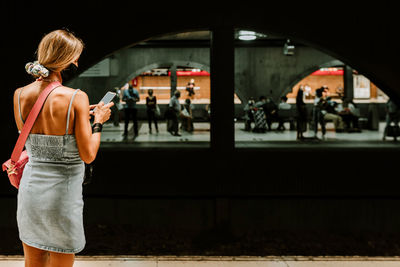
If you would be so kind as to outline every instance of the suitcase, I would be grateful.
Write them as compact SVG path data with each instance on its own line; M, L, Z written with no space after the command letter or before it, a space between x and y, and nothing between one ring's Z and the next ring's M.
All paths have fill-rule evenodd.
M254 114L254 118L255 126L253 130L255 132L265 132L267 128L267 124L265 114L263 108L257 108L257 109Z

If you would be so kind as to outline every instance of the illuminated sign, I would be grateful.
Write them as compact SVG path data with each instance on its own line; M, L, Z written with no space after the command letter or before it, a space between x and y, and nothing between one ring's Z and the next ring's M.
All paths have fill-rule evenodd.
M322 68L312 73L311 75L321 75L319 76L326 75L343 75L343 69L337 68Z

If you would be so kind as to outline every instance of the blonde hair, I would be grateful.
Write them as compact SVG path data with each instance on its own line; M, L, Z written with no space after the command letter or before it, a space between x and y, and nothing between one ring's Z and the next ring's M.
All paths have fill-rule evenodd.
M84 45L83 41L72 33L67 30L55 30L45 35L42 39L38 47L37 54L37 60L39 64L43 66L50 71L55 72L59 72L63 70L69 66L73 61L79 57L83 50Z

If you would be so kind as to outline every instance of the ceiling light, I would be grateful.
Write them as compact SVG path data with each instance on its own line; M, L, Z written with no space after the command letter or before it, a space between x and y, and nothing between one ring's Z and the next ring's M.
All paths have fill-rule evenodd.
M239 31L238 36L239 39L242 40L247 40L245 41L251 40L255 40L257 37L255 32L251 31Z
M247 40L245 41L251 40L255 40L257 37L254 35L239 35L238 39L239 38L241 40Z

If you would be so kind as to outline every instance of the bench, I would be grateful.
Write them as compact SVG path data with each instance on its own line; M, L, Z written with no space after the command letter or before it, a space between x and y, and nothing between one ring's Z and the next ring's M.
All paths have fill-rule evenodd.
M204 108L193 108L192 111L193 121L198 122L208 122L209 120L209 115L206 109Z
M291 107L293 108L289 109L279 109L278 112L278 120L274 120L278 122L280 118L285 124L285 122L289 122L290 124L290 130L296 130L296 124L297 112L296 108Z

